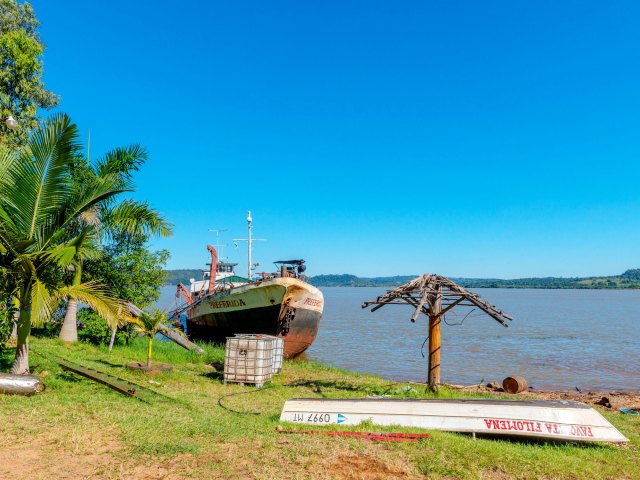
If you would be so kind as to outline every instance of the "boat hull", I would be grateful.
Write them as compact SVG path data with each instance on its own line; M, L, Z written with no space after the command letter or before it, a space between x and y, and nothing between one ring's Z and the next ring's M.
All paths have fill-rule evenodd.
M392 425L477 434L549 439L566 441L597 442L629 442L626 438L597 411L582 403L563 401L521 401L480 399L430 400L398 399L292 399L285 402L280 420L296 423L357 425L366 420L378 425Z
M187 333L191 339L208 341L216 343L224 343L227 337L237 334L261 334L276 335L284 338L285 357L290 358L297 356L311 346L316 337L321 319L324 300L320 290L296 278L277 278L258 283L244 285L222 292L218 292L197 302L187 310Z

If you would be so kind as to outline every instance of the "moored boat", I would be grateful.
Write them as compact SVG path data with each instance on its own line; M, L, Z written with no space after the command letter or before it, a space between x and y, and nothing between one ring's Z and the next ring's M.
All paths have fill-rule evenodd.
M227 337L243 333L269 334L284 337L284 353L287 358L295 357L310 347L317 335L322 313L324 299L320 290L297 278L279 277L220 290L203 297L186 310L188 335L192 339L223 343Z
M304 280L305 260L288 260L274 262L279 270L273 273L261 273L258 279L253 279L251 259L248 263L248 278L239 277L234 271L235 263L218 262L216 249L212 246L207 246L211 256L210 270L203 272L203 279L199 281L192 280L189 290L183 284L178 285L178 294L182 294L187 301L186 314L187 334L193 340L201 340L224 344L227 337L237 334L267 334L284 338L284 355L288 358L295 357L310 347L317 335L325 300L321 291ZM249 230L249 252L251 252L251 230ZM251 229L251 217L249 213L248 222Z
M446 431L571 441L590 442L629 442L626 438L596 410L582 403L572 401L552 400L535 400L531 401L480 399L292 399L285 402L280 420L296 423L356 425L366 420L378 425L396 425Z

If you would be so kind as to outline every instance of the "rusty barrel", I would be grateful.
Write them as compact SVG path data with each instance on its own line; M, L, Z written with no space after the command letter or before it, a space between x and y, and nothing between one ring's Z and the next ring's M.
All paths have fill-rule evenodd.
M504 379L502 383L503 388L506 392L514 394L519 393L525 391L528 387L527 381L524 377L520 376L509 376Z

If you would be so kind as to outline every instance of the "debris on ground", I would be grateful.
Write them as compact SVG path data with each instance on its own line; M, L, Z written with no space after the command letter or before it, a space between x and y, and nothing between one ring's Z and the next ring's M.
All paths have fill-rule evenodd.
M599 405L608 408L612 408L612 406L608 398L603 396L600 400L594 403L595 405Z

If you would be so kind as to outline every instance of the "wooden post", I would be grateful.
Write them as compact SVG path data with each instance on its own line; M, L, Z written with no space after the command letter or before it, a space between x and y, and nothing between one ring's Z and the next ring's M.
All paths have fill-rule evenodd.
M436 387L440 382L440 363L441 341L441 333L440 329L442 306L442 300L441 287L438 285L436 295L430 306L429 325L429 341L428 384L432 387Z

